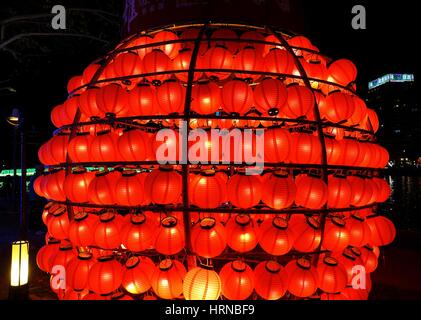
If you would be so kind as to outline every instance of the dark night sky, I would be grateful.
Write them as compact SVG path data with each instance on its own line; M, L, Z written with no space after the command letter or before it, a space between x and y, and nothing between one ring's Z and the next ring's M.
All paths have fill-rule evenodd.
M421 25L416 1L402 0L398 1L326 0L312 1L296 0L302 3L306 24L306 35L325 53L334 58L346 57L354 61L359 68L359 93L364 95L368 81L390 72L402 73L406 72L418 74L417 60L419 56L416 44L419 38L419 32ZM5 85L2 81L10 79L6 84L11 84L18 89L17 94L10 96L0 95L0 134L1 138L0 161L6 159L9 166L11 161L11 148L12 130L3 119L13 106L19 105L24 106L31 126L41 133L41 137L33 139L34 144L28 153L35 155L35 151L41 142L51 135L53 128L49 121L49 113L52 107L66 98L65 86L70 77L81 72L91 61L114 46L119 42L119 26L107 27L100 25L85 25L87 31L100 35L108 41L107 45L94 42L81 41L71 43L75 49L71 52L65 47L55 44L43 43L44 47L51 46L46 57L23 56L19 62L10 57L10 54L0 51L0 87ZM36 13L47 12L56 1L47 0L31 1L8 1L2 0L0 7L0 20L26 13ZM84 7L113 10L116 15L121 15L123 0L97 1L75 1L60 1L68 7ZM353 30L351 26L351 8L357 4L364 4L367 10L367 30ZM33 165L34 159L30 159L29 165ZM18 68L25 64L24 71ZM19 70L17 75L13 70Z

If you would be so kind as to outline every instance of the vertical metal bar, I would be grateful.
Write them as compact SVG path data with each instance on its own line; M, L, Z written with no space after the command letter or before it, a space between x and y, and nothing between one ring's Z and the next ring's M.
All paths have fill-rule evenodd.
M195 41L188 72L188 77L185 101L184 110L184 115L183 119L184 123L186 135L182 140L182 182L183 204L184 212L183 210L184 231L187 255L191 255L192 251L190 233L191 235L190 218L190 213L188 209L190 205L189 198L189 175L188 152L188 141L190 113L192 92L192 88L194 79L194 74L196 66L196 63L202 38L209 23L205 23L200 30L197 38Z
M321 118L316 98L314 95L315 102L314 107L314 114L316 118L317 124L317 129L320 142L322 150L322 165L321 169L322 173L322 178L326 185L328 184L328 178L326 146ZM272 28L268 27L268 29L294 58L296 67L297 67L303 80L305 85L313 92L309 79L305 70L294 51L285 39L274 31ZM320 223L321 239L319 247L315 250L320 251L322 244L325 225L326 217L328 213L328 208L326 204L322 209L320 215ZM319 255L314 255L313 262L315 265L318 263Z
M26 144L24 122L24 116L22 113L20 116L20 121L19 125L20 135L21 160L21 168L20 191L20 211L19 209L20 217L20 240L28 240L28 219L27 202L26 179Z

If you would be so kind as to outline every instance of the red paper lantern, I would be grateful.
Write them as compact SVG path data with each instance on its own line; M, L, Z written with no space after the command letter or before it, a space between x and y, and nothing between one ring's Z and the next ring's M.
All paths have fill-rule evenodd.
M189 39L191 41L188 41L181 43L181 45L183 49L189 49L193 50L194 49L195 41L198 37L200 32L200 28L187 28L185 29L184 29L180 36L180 39L184 39L185 40ZM199 56L201 56L205 53L208 48L208 44L205 42L201 42L199 46L199 53L198 51Z
M137 257L135 256L128 259L125 265L122 282L122 286L130 293L136 295L144 293L151 288L151 281L152 275L155 269L155 266L151 259L147 257Z
M129 51L130 52L124 52L119 54L114 60L113 66L116 77L123 77L135 75L138 75L142 73L142 62L140 58L137 53Z
M94 243L102 249L106 249L110 250L119 248L121 244L121 236L122 221L120 216L109 211L100 215L98 223L96 223L94 230Z
M174 43L174 41L175 41L179 40L178 35L173 32L165 30L155 33L152 43L167 42L173 42L173 43L170 43L158 46L158 49L162 50L170 59L174 59L178 53L181 48L181 44L176 42Z
M205 258L212 258L220 255L224 250L227 244L225 228L212 217L205 217L198 223L192 228L191 237L191 242L193 251L198 255Z
M285 270L288 276L288 291L292 294L298 297L308 297L314 294L317 289L319 281L317 271L311 264L307 259L302 258L297 260L292 260L286 265Z
M76 246L80 246L84 247L86 246L90 246L94 244L94 237L95 227L98 220L97 216L94 214L89 214L86 212L78 212L74 217L74 219L70 222L69 229L69 240Z
M211 36L211 40L210 42L211 46L222 46L226 47L229 51L230 53L234 55L238 51L240 44L239 42L233 41L228 41L231 39L238 39L238 37L235 31L230 29L221 28L214 31ZM220 40L212 40L214 39L222 39Z
M265 204L274 209L282 209L290 207L293 203L295 199L296 193L296 188L295 183L292 177L282 173L282 172L277 173L275 172L266 179L263 185L262 196L262 200Z
M241 252L247 252L253 250L256 246L258 242L258 229L254 225L254 223L250 216L246 214L239 214L230 219L226 225L225 229L227 236L227 243L230 248L236 251Z
M128 216L124 221L121 232L122 238L122 243L125 248L129 250L134 252L138 252L146 250L151 248L154 244L154 238L156 234L157 229L152 219L148 217L145 214L142 213L138 214L133 214Z
M378 131L379 127L379 121L377 113L372 109L368 108L367 111L367 124L366 129L375 133Z
M351 186L349 182L345 176L338 176L330 175L328 181L328 206L331 208L345 208L349 207L352 199L352 190Z
M291 135L287 130L279 128L272 129L268 129L265 133L264 149L265 151L265 161L271 163L286 162L289 158L290 154L291 142Z
M300 190L296 194L295 202L298 206L302 206L311 209L320 209L327 201L328 190L326 185L323 180L318 177L309 175L301 175L296 178L296 184L297 190Z
M336 139L328 137L328 135L325 135L325 139L324 137L326 149L327 163L330 165L338 165L340 157L342 152L341 145Z
M71 260L77 256L77 249L73 248L71 244L61 244L58 251L57 251L55 255L51 257L50 264L51 269L47 271L52 274L56 272L55 268L66 268L68 264Z
M92 254L85 252L81 252L75 257L71 259L68 263L66 267L66 285L76 291L82 291L87 289L89 285L89 272L91 268L95 262L92 258Z
M96 63L92 63L86 68L85 69L82 76L83 78L83 82L84 84L88 84L91 82L98 71L100 69L101 65Z
M330 293L336 293L340 292L345 289L348 280L346 271L344 267L338 263L336 259L332 257L326 257L321 261L320 261L317 267L318 277L319 281L318 284L319 288L325 292Z
M371 203L372 198L374 193L373 187L371 183L367 182L369 180L354 176L348 176L347 179L351 187L352 194L351 197L351 205L358 207L364 206Z
M159 110L162 114L168 114L177 113L182 114L184 111L185 98L186 90L184 86L180 82L173 80L167 80L160 86L156 90L157 103Z
M323 243L323 247L327 250L335 252L339 252L344 250L349 244L350 240L350 235L349 231L346 227L345 221L339 218L335 217L326 221L324 232Z
M247 71L257 71L264 72L264 61L262 56L259 51L252 47L245 47L239 51L234 60L234 64L233 68L236 70ZM260 74L255 74L243 73L235 72L235 76L239 78L256 80L263 76Z
M295 240L293 246L297 251L304 252L312 252L316 250L319 246L321 241L321 234L320 225L318 221L312 217L304 219L300 219L294 222L290 222L289 227L293 232L295 236Z
M91 161L90 148L93 138L88 132L81 132L76 135L69 143L67 148L69 157L71 161L76 163L89 162Z
M226 199L227 190L225 182L217 176L216 176L214 171L210 170L209 171L205 171L198 175L193 176L190 182L190 200L192 204L196 205L201 208L215 208L221 205Z
M261 181L258 176L252 175L247 175L239 173L241 174L236 174L230 177L227 184L227 195L230 202L235 206L241 208L250 208L256 205L260 202L262 195L262 186Z
M153 50L145 55L143 59L143 71L145 74L162 73L168 71L172 69L172 62L170 58L161 50L157 49L153 49ZM154 75L149 75L145 78L155 84L160 84L164 80L169 78L169 74L158 74Z
M135 38L131 44L131 46L145 46L151 44L153 41L153 37L152 37L148 35L142 35L136 38ZM136 49L136 51L140 58L143 59L146 54L152 51L152 48L150 47L143 47L145 48L140 48Z
M114 204L116 201L114 193L115 186L120 175L116 172L112 172L104 171L105 172L100 172L96 174L94 179L91 182L88 189L89 199L90 202L95 204L110 205Z
M264 52L265 46L265 45L261 43L257 43L254 41L265 41L265 37L260 32L254 31L245 31L240 37L240 39L245 40L250 40L250 42L245 42L239 43L240 47L240 49L245 49L243 48L250 47L255 48L260 55L267 54Z
M297 56L302 56L309 53L304 50L299 50L302 49L313 49L313 46L310 40L304 36L295 36L287 40L288 44L292 47L296 47L297 48L293 48L294 52Z
M98 132L96 136L92 138L91 144L89 150L90 148L90 158L92 162L110 162L117 161L119 157L117 146L117 141L118 137L117 134L109 130Z
M276 48L272 48L264 58L265 70L268 72L279 74L284 74L288 75L292 74L295 68L295 63L294 58L287 50Z
M263 261L259 263L256 267L254 271L255 285L255 290L257 294L261 297L266 300L277 300L283 297L287 290L287 284L288 280L287 275L284 269L278 262L272 260L270 261Z
M315 104L315 100L314 95L312 91L306 87L294 84L288 86L287 91L288 99L287 97L287 102L285 106L282 111L287 117L293 119L306 116L307 118Z
M256 107L263 115L267 114L271 116L277 115L281 109L283 109L287 102L288 92L286 87L283 82L277 79L265 78L255 87L254 92L254 100Z
M73 76L69 81L67 85L67 91L69 94L76 90L78 88L82 86L83 84L83 77L81 76Z
M385 179L374 177L372 181L377 185L378 191L378 192L376 196L376 202L381 203L387 201L388 198L390 197L391 189L389 185Z
M38 268L45 272L50 272L52 267L51 263L52 259L57 253L60 247L60 240L56 239L52 239L54 240L47 241L49 242L39 250L36 257L36 261Z
M192 91L192 95L191 110L196 112L200 114L212 114L216 112L220 108L221 104L221 91L218 86L218 85L213 82L205 81L200 81L197 85L193 86Z
M345 59L340 59L335 61L329 65L328 70L329 74L328 81L337 83L341 85L346 86L352 82L356 81L357 73L357 69L353 62L349 60Z
M334 123L345 121L351 118L355 111L355 105L353 97L349 94L338 91L334 91L329 94L326 99L326 112L324 115L328 120Z
M128 111L127 97L127 93L123 87L115 83L111 83L97 90L96 101L98 109L102 112L108 116L125 116Z
M216 46L209 49L198 62L198 69L229 69L227 70L233 69L233 65L234 63L232 53L224 47L220 46ZM216 78L222 81L228 78L232 74L228 72L214 71L207 71L205 73L207 77L212 78Z
M79 96L79 107L81 111L86 117L91 118L100 118L104 117L105 114L98 108L97 101L97 94L100 89L99 87L90 87L84 92Z
M351 166L355 166L361 163L364 157L363 149L360 147L360 143L355 140L356 139L350 138L344 138L344 139L340 141L341 156L339 159L338 163L341 165Z
M154 88L150 85L146 83L139 83L135 88L130 91L128 95L128 99L129 113L134 116L144 116L156 114L158 113L158 107L156 99L156 93Z
M161 221L161 225L157 231L155 239L155 247L158 252L167 255L173 255L178 253L184 248L185 244L183 225L179 223L177 218L173 216L168 216Z
M376 246L384 246L390 244L394 239L396 235L396 229L394 225L388 218L381 216L377 216L372 218L367 219L367 223L371 231L371 235L370 244Z
M355 108L353 113L348 122L349 125L356 125L360 126L366 118L367 116L367 107L365 101L357 96L352 96Z
M89 172L84 168L77 168L70 173L64 180L64 191L68 199L73 202L79 203L88 202L89 198L88 195L88 191L89 185L95 176L93 172Z
M158 204L164 204L177 203L180 199L181 192L182 186L181 175L180 175L170 167L161 166L158 170L155 170L148 174L145 179L145 194L147 198L151 200L151 202Z
M247 112L251 108L253 104L253 91L247 83L239 79L235 79L228 82L223 86L222 93L222 105L224 110L229 113L234 114L243 114Z
M294 231L292 228L288 228L288 222L284 219L280 217L275 217L272 221L272 219L265 220L262 224L259 229L259 243L263 250L270 254L274 256L278 256L283 255L289 252L292 248L294 243L295 237Z
M217 300L219 297L221 289L221 282L219 277L217 273L210 267L196 267L189 270L184 279L183 286L183 295L186 300Z
M165 259L160 262L158 268L156 268L152 275L151 280L151 284L152 288L156 295L163 299L172 299L179 298L183 292L183 280L186 274L186 271L183 265L177 260Z
M66 208L65 206L58 206L55 210L50 212L51 216L47 222L47 226L49 234L56 239L62 240L68 238L69 226L69 220Z
M111 293L119 288L122 282L123 273L121 264L117 261L111 256L103 256L105 257L100 257L96 263L94 263L90 270L89 275L89 288L94 292L102 295Z
M365 219L361 217L357 214L353 214L346 222L346 227L349 233L349 245L357 247L361 247L369 243L371 239L371 230L368 224Z
M224 265L221 270L219 274L221 280L222 288L222 295L226 298L230 300L244 300L248 298L252 293L254 288L254 283L255 283L253 271L247 264L240 260L235 260Z
M302 164L321 164L321 158L322 150L319 138L311 134L298 132L291 134L291 141L290 158L291 162Z
M144 192L144 186L145 174L138 174L133 170L128 170L123 172L121 177L117 181L115 185L114 194L115 201L120 205L129 206L138 206L146 203Z
M60 134L53 137L45 144L45 149L40 152L45 152L42 156L46 159L48 163L43 163L49 165L54 165L64 163L66 162L67 152L67 145L69 141L69 136L67 135ZM40 158L41 162L44 160Z
M148 155L149 141L149 137L147 133L140 130L135 129L125 131L117 140L117 148L121 156L124 161L145 161Z
M187 71L189 70L192 56L192 50L194 50L190 48L187 48L180 50L178 54L173 61L173 69L175 70L184 71L182 72L177 72L175 75L177 79L181 81L186 82L188 81L188 77L189 75ZM196 81L202 76L202 72L194 72L193 79L195 81ZM199 60L196 63L198 68L200 64ZM201 49L204 45L203 42L200 46ZM201 59L199 55L198 59L200 59ZM206 52L206 47L205 50Z
M365 273L370 273L374 272L377 268L378 264L378 259L375 253L374 252L373 247L369 246L365 246L360 248L360 254L359 258L361 259L362 264L365 268Z

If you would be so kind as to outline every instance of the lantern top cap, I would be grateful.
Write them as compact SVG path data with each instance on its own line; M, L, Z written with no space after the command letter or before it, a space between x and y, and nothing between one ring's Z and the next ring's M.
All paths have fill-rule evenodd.
M268 272L275 274L279 273L282 269L282 266L277 262L273 260L272 260L265 262L265 267Z
M243 272L245 271L247 266L243 261L239 260L236 260L231 263L231 265L232 269L237 272Z

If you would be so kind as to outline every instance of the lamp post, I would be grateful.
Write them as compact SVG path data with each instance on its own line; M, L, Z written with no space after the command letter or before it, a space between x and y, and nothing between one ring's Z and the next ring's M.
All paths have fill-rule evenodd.
M14 126L16 131L20 137L21 166L20 187L19 216L19 240L12 243L11 279L9 291L9 299L28 299L29 255L28 229L27 208L26 175L26 146L24 126L24 118L22 113L17 109L13 109L12 114L7 119L8 123Z

